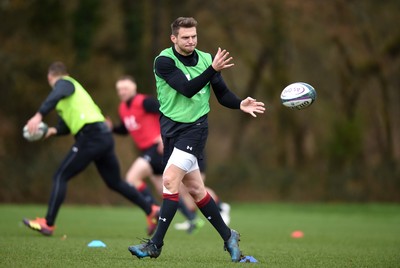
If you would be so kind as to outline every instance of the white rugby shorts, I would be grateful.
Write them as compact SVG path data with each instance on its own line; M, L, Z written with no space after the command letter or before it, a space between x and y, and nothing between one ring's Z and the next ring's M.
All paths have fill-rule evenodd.
M178 167L188 173L200 168L199 167L198 162L196 156L194 156L194 155L181 150L174 147L173 151L167 163L166 168L167 168L172 164Z

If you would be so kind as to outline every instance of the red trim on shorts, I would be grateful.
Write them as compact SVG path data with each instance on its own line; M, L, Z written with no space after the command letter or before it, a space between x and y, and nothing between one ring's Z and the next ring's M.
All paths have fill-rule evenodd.
M177 202L179 201L179 193L173 194L169 194L163 193L163 199L166 199Z
M144 182L142 182L137 188L137 189L139 192L143 192L147 187L147 184Z
M204 207L206 205L210 202L211 198L210 194L207 192L206 191L206 196L198 202L196 202L196 205L200 208Z

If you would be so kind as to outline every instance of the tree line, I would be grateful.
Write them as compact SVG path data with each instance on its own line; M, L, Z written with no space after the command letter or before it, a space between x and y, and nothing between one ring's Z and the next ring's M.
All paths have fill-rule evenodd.
M227 49L234 58L235 67L223 72L223 76L230 88L240 97L253 96L266 103L267 113L254 119L237 111L231 111L221 106L211 96L210 133L207 149L207 183L217 189L224 198L233 200L342 201L364 202L373 201L396 202L400 201L400 143L399 74L400 31L395 26L400 17L398 1L390 0L378 2L372 0L358 1L333 0L328 3L314 0L295 1L291 0L228 1L118 0L114 1L96 0L72 1L35 0L31 1L0 1L0 15L3 21L0 25L0 84L2 95L0 99L0 116L2 124L0 131L0 158L1 202L46 202L51 177L68 146L68 137L33 143L23 140L21 130L26 121L37 109L50 90L46 80L47 67L53 60L61 60L66 63L72 76L81 81L101 107L105 115L117 120L118 99L113 85L120 75L130 74L137 78L140 92L155 95L155 86L152 68L153 60L163 48L170 46L170 24L177 16L194 16L198 21L198 48L214 54L219 46ZM114 203L123 202L103 187L95 172L91 168L73 181L67 199L75 202ZM296 111L283 107L280 102L280 92L287 85L298 80L314 85L317 92L317 101L307 109ZM137 152L128 138L116 138L122 173L126 171ZM44 120L50 124L56 124L56 116L52 114Z

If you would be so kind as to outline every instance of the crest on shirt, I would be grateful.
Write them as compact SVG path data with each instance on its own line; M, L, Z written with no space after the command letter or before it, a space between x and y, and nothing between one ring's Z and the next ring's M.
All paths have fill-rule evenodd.
M125 117L124 120L124 124L126 128L128 131L132 131L136 130L140 128L140 124L138 124L134 116L132 114L131 116Z

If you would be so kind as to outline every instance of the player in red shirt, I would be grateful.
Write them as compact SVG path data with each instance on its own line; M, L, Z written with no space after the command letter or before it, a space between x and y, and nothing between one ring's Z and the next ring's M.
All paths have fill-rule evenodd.
M156 98L143 94L137 93L137 86L133 77L129 76L123 76L116 81L116 91L121 102L119 106L118 111L121 123L114 127L110 119L106 121L115 134L122 135L130 135L136 146L140 151L140 156L133 162L126 175L126 181L140 191L145 197L148 202L152 203L156 203L155 199L152 195L144 180L149 177L158 192L162 191L161 176L163 171L162 162L162 158L163 146L160 133L159 116L159 104Z

